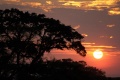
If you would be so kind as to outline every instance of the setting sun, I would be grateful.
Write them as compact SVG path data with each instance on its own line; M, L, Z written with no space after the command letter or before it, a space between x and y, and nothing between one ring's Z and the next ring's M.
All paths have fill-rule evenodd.
M94 58L99 59L101 59L103 56L103 52L99 50L95 50L93 53Z

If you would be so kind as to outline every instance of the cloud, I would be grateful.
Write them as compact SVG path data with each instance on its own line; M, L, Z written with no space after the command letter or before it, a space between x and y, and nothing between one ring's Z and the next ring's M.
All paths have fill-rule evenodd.
M95 47L98 48L96 47L101 48L117 48L113 46L93 46L91 47Z
M89 7L93 7L104 8L108 8L112 6L115 6L116 2L120 1L118 0L105 0L107 1L99 0L93 0L95 1L91 1L88 5Z
M111 28L115 26L115 24L111 24L107 25L107 27Z
M100 38L110 38L111 39L115 37L113 36L100 36Z
M84 43L81 44L85 45L94 45L96 43L89 43L91 42L87 43L88 42Z
M66 6L70 6L81 7L81 2L77 1L65 1L61 0L58 2L63 2L62 6L63 5Z
M73 28L76 29L80 28L80 25L78 25Z
M34 7L38 7L42 5L40 2L22 2L21 5L26 6L26 5L29 6Z
M115 37L113 36L100 36L100 38L106 38L111 39Z
M3 1L10 2L20 2L20 0L5 0Z
M82 34L82 36L87 37L88 37L88 34L84 34L86 33Z
M108 10L108 14L111 15L120 15L120 8L118 7L120 0L104 0L106 1L98 0L39 0L41 1L35 0L25 0L27 1L21 0L2 0L2 3L14 4L19 2L19 4L23 6L23 5L26 6L24 5L28 6L27 5L34 7L38 7L48 12L49 11L51 11L51 9L56 8L70 8L74 9L89 10L102 10L106 9Z
M95 48L108 49L114 49L118 47L104 45L97 45L96 43L84 42L86 43L82 43L85 47L90 49Z
M111 39L114 37L112 36L108 37Z
M99 10L110 9L110 11L108 12L110 15L114 14L114 15L118 14L116 15L120 14L117 5L120 5L116 3L120 2L120 0L105 0L107 1L99 0L58 0L59 3L62 3L62 5L68 8L72 8L86 10ZM114 6L115 8L116 9L113 8Z
M110 48L108 49L113 48L117 48L113 46L103 46L105 45L101 46L95 46L89 45L85 45L85 47L94 48Z
M108 11L109 15L120 15L120 8L112 8L112 9Z
M52 1L46 1L47 4L52 4Z

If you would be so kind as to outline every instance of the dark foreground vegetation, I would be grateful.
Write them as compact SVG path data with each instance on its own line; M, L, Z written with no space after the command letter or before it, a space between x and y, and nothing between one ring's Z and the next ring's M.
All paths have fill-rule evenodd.
M73 61L70 59L64 59L60 60L55 60L42 62L42 61L37 64L32 65L26 64L19 65L19 67L15 64L4 65L0 66L0 80L106 80L105 73L102 71L94 67L87 66L85 62L83 61L78 61L80 62Z
M68 59L45 61L43 60L43 56L45 52L49 52L53 49L62 49L60 50L66 49L70 50L71 49L75 50L76 52L77 53L84 57L85 55L86 57L86 52L85 48L81 43L81 39L84 37L80 34L70 26L67 26L63 24L58 20L56 20L52 18L48 18L43 14L39 14L26 12L20 11L17 9L6 9L4 10L0 10L0 80L105 80L107 79L104 72L94 67L87 66L87 64L83 61L81 61L77 62L70 59Z

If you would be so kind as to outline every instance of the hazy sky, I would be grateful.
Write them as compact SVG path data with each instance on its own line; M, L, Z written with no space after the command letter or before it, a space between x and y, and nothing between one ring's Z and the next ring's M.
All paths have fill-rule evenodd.
M76 60L84 60L90 65L95 66L102 69L102 70L106 71L107 76L120 76L119 68L120 66L120 61L119 63L120 55L120 0L0 0L0 9L13 8L17 8L24 11L28 11L32 12L41 13L45 14L47 17L51 17L55 19L58 19L63 23L67 25L70 25L75 29L81 34L85 37L82 42L83 44L86 48L88 53L86 57L84 58L83 58L76 54L73 54L76 52L70 51L59 51L59 53L55 54L53 55L55 55L59 58L63 57L64 58L68 57L72 58ZM102 59L98 60L94 59L92 55L92 52L97 49L101 49L103 51L104 55ZM56 51L54 51L50 53L56 53ZM71 54L66 54L66 53L70 53Z

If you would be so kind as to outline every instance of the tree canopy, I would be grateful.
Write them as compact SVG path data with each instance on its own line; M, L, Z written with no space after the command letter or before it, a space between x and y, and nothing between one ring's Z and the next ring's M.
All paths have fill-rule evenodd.
M0 66L0 71L3 73L0 73L0 80L3 78L3 80L107 80L106 75L105 77L105 72L104 72L101 70L94 67L88 66L87 66L86 62L82 61L74 61L70 59L64 59L60 60L54 60L42 62L41 61L39 65L39 61L38 63L31 66L28 65L28 64L20 66L20 68L19 72L15 64L10 65L3 67L4 66Z
M44 14L40 14L25 12L21 11L17 9L6 9L4 10L0 10L0 60L1 58L0 63L4 63L4 64L8 63L23 64L25 63L26 64L28 60L31 61L31 64L37 63L41 58L44 54L45 52L49 52L53 49L62 49L60 50L67 49L72 49L82 56L85 56L86 54L85 47L81 44L81 40L83 37L83 36L70 26L67 26L63 24L58 20L56 20L52 18L47 18Z

